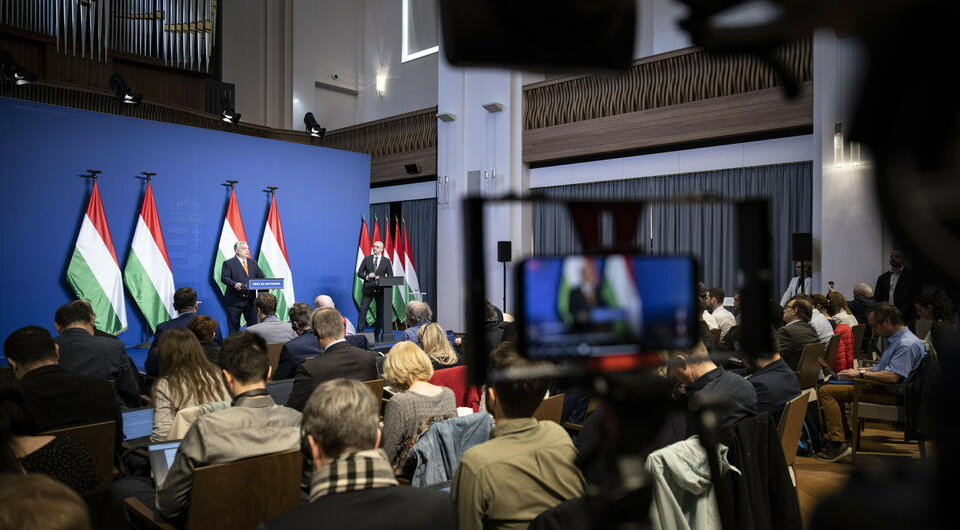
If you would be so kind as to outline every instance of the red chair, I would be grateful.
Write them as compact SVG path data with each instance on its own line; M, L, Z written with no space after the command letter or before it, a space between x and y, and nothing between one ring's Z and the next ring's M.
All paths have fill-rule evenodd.
M435 373L428 383L449 388L454 392L456 402L458 407L471 407L476 413L479 409L481 394L480 388L475 386L468 386L467 381L467 366L458 366L434 371Z

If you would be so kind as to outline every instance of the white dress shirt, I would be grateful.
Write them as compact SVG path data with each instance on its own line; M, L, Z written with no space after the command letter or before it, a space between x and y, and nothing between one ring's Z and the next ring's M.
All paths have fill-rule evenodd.
M814 309L810 323L816 332L820 341L823 342L827 342L834 333L833 328L825 316L818 310Z
M704 320L708 326L709 329L716 329L719 327L716 318L711 314L709 310L704 310L702 314Z
M719 306L712 311L712 315L716 320L718 326L721 331L721 340L723 339L732 327L736 325L736 318L731 312L722 306Z

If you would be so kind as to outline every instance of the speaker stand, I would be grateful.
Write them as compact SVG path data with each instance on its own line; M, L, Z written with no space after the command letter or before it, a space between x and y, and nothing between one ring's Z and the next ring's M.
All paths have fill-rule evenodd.
M507 312L506 299L506 292L507 270L507 263L502 261L503 269L503 305L501 309L502 312Z

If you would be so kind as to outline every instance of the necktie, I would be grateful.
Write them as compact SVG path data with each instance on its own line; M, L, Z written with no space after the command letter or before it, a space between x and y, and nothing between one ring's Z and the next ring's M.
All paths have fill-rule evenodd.
M241 260L241 263L243 267L246 274L249 275L249 272L248 267L246 263L246 260Z
M374 265L374 271L375 273L378 269L379 265L379 256L375 256Z

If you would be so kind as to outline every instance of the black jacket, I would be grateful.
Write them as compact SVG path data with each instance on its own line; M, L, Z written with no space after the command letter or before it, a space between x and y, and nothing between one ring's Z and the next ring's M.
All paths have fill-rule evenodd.
M353 379L363 381L379 379L375 361L377 354L373 352L356 348L345 342L340 342L330 346L319 356L308 360L298 366L294 372L294 384L287 402L286 406L302 411L308 399L316 387L325 381L337 378Z
M378 288L377 280L365 278L368 274L373 273L380 277L387 276L392 276L393 272L391 260L384 255L381 255L378 267L374 268L374 257L372 254L364 257L356 274L363 280L363 295L372 295L374 291Z
M784 326L778 329L776 333L780 355L790 369L794 371L798 369L803 349L806 344L819 342L819 338L812 325L807 322L798 321Z
M757 395L757 412L769 412L777 422L786 403L800 393L799 382L795 374L781 358L750 374L747 379L755 388Z
M922 284L917 274L910 267L904 267L897 282L894 294L895 305L902 313L904 322L912 323L914 316L914 302L916 298L922 291ZM877 302L890 302L890 278L893 271L887 271L878 277L874 293L874 297Z
M860 325L868 326L867 314L876 304L875 300L871 298L855 298L848 303L851 310L851 314L855 317ZM869 334L869 325L865 337L866 338Z
M310 357L315 357L321 355L322 351L320 348L317 338L311 330L307 330L302 334L284 344L281 349L278 366L273 378L275 380L287 379L293 376L293 373L297 366Z
M68 328L53 340L59 345L60 365L69 372L114 380L117 394L130 402L136 401L139 391L139 386L133 368L123 343L115 338L96 337L79 328Z
M248 258L246 262L249 273L245 271L238 258L236 256L223 262L221 269L221 282L225 285L224 301L227 306L244 306L248 303L252 303L256 291L249 291L245 289L250 278L264 278L263 274L256 262L252 259ZM244 289L239 291L234 288L236 283L241 283Z
M439 530L456 530L458 523L455 507L450 495L437 489L394 486L325 495L310 503L287 513L261 526L261 530L420 530L424 529Z
M122 416L111 385L102 378L72 373L59 365L50 365L37 368L24 375L19 384L28 405L35 415L40 432L67 427L83 425L112 420L116 421L116 443L115 450L119 451L123 436Z
M181 314L175 318L169 320L158 324L144 364L145 371L149 376L157 377L159 370L159 345L162 334L166 331L177 328L185 328L199 314L195 312ZM215 344L222 342L222 337L219 327L215 330L214 341Z

